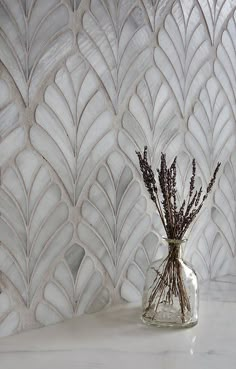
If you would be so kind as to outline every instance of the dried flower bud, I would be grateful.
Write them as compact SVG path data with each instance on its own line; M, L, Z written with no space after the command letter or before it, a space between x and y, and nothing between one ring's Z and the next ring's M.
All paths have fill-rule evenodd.
M182 239L182 238L190 225L199 212L213 187L220 167L220 163L218 163L204 195L201 200L202 192L202 187L197 191L195 189L196 167L196 162L194 158L192 161L192 173L189 184L188 200L184 199L178 211L176 197L177 192L176 183L176 167L177 157L175 157L170 167L167 166L166 155L161 152L161 159L160 168L157 168L158 177L160 189L162 195L162 199L161 203L158 194L157 185L154 174L150 164L148 163L147 154L147 148L145 145L143 155L140 152L136 152L138 156L140 167L143 177L144 182L151 199L155 203L168 237L174 239Z

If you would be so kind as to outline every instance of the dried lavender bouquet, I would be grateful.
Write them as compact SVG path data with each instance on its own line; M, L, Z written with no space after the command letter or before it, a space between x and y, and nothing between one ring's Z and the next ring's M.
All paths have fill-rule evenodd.
M187 230L200 211L213 187L221 164L218 163L204 194L202 188L195 190L196 166L196 162L194 158L192 161L192 173L189 184L189 189L187 198L183 200L181 204L177 205L176 166L177 156L168 168L165 154L161 152L161 159L160 168L157 170L158 184L153 171L147 159L147 147L145 147L143 154L136 152L138 156L144 183L149 193L151 199L154 203L160 216L166 235L169 246L169 252L163 263L162 273L156 270L156 277L153 283L151 292L149 296L149 302L144 313L149 311L151 306L155 304L155 313L157 311L159 304L164 302L170 304L173 302L174 297L178 297L181 313L182 321L185 322L185 315L191 308L189 298L182 279L181 268L178 257L179 247ZM158 302L154 301L158 293Z

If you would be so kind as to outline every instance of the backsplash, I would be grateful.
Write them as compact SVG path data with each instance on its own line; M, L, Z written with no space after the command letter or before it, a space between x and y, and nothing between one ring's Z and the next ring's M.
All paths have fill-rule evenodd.
M1 176L0 205L0 336L58 322L83 313L93 313L110 304L140 300L147 266L156 255L162 233L160 223L142 182L135 150L141 150L147 144L153 166L159 166L161 151L167 152L169 162L178 154L178 187L181 195L188 189L192 157L196 158L199 184L205 187L218 161L223 162L214 192L192 228L185 254L195 267L201 279L211 279L226 274L236 274L235 246L236 144L236 0L47 0L0 0L0 154Z

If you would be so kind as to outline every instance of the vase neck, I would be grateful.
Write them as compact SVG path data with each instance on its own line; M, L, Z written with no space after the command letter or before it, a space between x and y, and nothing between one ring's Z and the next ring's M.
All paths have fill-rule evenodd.
M174 254L174 256L178 258L182 258L183 249L184 243L185 245L186 240L170 239L165 239L168 245L169 249L169 255L170 253Z

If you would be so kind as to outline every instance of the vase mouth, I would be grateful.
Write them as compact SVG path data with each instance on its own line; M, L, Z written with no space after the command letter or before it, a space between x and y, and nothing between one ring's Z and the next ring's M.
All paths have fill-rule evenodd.
M180 245L186 242L188 240L186 239L172 239L165 237L161 237L167 242L169 243L167 244Z

